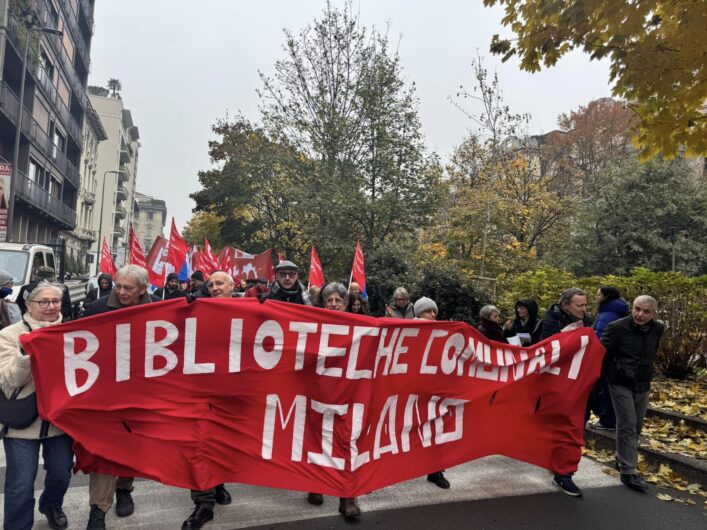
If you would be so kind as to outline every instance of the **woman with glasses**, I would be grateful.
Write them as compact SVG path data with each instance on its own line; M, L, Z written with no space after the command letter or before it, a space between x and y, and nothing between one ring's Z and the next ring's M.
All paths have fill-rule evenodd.
M47 519L49 526L53 529L63 529L69 526L62 508L64 496L69 485L73 463L72 439L43 418L38 417L28 427L15 429L3 427L3 441L6 458L6 472L4 488L4 528L21 530L33 528L34 506L34 485L38 469L39 451L41 446L46 475L43 491L39 499L39 510ZM63 289L47 282L40 282L30 293L27 299L27 310L21 321L0 330L0 386L6 397L20 399L33 394L35 390L29 358L20 346L20 336L45 327L57 325L62 322L61 306Z
M410 301L410 297L407 291L404 287L399 287L394 291L392 304L386 305L386 316L388 317L406 319L415 319L413 305Z

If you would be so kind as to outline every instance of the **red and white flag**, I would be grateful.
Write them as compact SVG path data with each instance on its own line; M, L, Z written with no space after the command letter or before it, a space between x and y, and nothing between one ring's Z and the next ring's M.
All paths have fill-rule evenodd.
M176 269L168 262L168 249L169 243L163 236L157 236L147 256L147 267L150 283L158 287L164 287L166 274L172 272Z
M318 256L316 250L314 246L312 246L310 262L309 277L309 284L321 288L325 282L323 270Z
M101 255L100 268L101 273L109 274L113 278L117 272L117 268L112 258L112 256L105 237L103 238Z
M172 218L172 221L170 233L168 255L168 262L173 265L174 269L178 271L183 267L187 254L189 251L189 246L177 230L174 218Z
M201 266L204 267L201 269L205 276L210 276L210 274L220 267L217 259L212 250L210 243L206 237L204 239L204 247L200 255Z
M357 242L357 243L351 276L352 280L359 284L362 292L365 293L366 284L366 280L364 264L364 257L361 246L360 241Z
M134 231L133 227L131 222L129 231L130 251L130 258L129 260L130 264L134 264L147 269L147 264L146 257Z

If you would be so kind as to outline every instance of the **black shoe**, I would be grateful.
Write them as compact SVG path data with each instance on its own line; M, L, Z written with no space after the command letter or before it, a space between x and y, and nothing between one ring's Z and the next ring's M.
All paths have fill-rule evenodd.
M445 489L450 489L450 484L444 476L442 470L428 475L427 480L435 484L440 488Z
M622 483L631 489L642 493L646 493L648 489L646 482L637 474L625 474L623 473L619 476Z
M68 528L68 522L67 518L65 514L60 506L54 506L38 510L46 517L49 527L55 530L63 530Z
M215 498L216 503L220 505L228 505L232 503L232 498L230 494L223 484L215 487L216 491Z
M105 530L105 513L96 505L91 505L88 523L86 529L87 530Z
M204 524L212 520L214 516L213 509L209 504L198 503L191 515L186 519L182 525L182 530L200 530Z
M555 475L553 480L553 484L558 487L566 494L571 496L580 497L582 496L582 491L576 485L573 481L571 475Z
M318 506L322 505L324 501L323 494L317 493L310 493L312 492L308 493L307 500L310 504Z
M131 494L130 490L124 489L116 489L116 514L120 517L125 517L131 515L134 511L134 503Z
M615 431L615 426L606 426L599 421L590 424L590 425L594 430L609 431Z
M343 515L346 520L355 520L362 513L356 498L340 498L339 512Z

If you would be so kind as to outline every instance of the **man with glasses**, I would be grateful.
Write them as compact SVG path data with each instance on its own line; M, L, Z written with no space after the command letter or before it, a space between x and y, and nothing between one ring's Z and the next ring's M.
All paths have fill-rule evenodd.
M276 280L271 289L262 300L267 300L269 299L303 305L312 305L308 292L299 280L298 273L298 267L292 261L284 260L275 267L276 271Z
M563 291L557 304L553 304L545 313L542 324L543 328L539 340L541 341L564 330L568 330L583 327L591 327L592 319L588 312L586 292L578 288L571 288ZM553 484L559 488L567 495L578 497L582 497L582 491L573 481L571 474L555 474Z
M131 493L133 489L133 477L119 477L91 472L89 483L89 496L90 512L87 530L105 529L105 513L111 508L114 494L116 498L116 514L120 517L130 516L134 511L134 504ZM158 297L148 294L149 279L147 270L136 265L127 265L117 270L114 287L110 295L98 299L88 307L83 316L87 317L115 310L144 304L159 301Z

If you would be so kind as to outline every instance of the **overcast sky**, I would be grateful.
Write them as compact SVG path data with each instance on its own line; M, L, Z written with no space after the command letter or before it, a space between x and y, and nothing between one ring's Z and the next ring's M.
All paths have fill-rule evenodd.
M105 85L108 78L118 78L122 84L122 97L140 131L141 143L137 182L138 191L166 200L169 216L173 215L181 228L191 216L193 203L188 194L198 189L197 171L209 168L208 142L213 136L209 127L218 119L239 111L254 121L258 116L258 70L271 75L275 61L283 57L284 28L297 31L320 16L326 0L96 0L95 31L92 43L90 84ZM466 117L447 100L460 86L473 87L471 61L477 50L484 56L487 68L498 72L506 101L513 112L532 114L531 134L555 129L557 116L599 97L609 96L608 64L590 60L579 52L563 58L555 68L534 75L519 71L516 60L503 64L487 51L492 34L505 32L500 23L502 10L485 8L481 0L360 0L354 4L364 25L386 31L392 41L399 42L399 52L407 81L415 81L420 102L419 112L428 149L436 151L445 160L473 126ZM344 0L333 0L332 4L342 6Z

